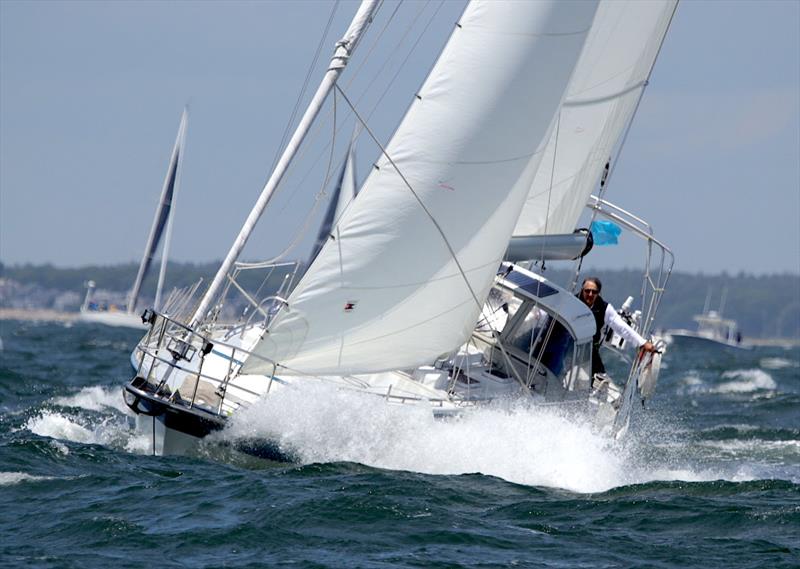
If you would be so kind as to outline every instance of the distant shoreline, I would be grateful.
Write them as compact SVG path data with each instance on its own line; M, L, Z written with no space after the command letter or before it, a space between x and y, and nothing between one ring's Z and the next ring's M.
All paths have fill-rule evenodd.
M73 322L78 319L79 312L65 312L47 309L32 309L0 308L0 321L7 320L36 321ZM793 347L800 346L800 338L749 338L745 337L742 341L752 346L773 347Z

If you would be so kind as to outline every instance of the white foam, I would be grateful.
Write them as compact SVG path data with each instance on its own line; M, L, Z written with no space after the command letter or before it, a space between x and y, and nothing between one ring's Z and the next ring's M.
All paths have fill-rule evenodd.
M109 408L118 410L124 413L128 413L128 409L124 402L119 389L110 389L99 386L93 386L81 389L77 394L65 397L58 397L53 399L54 403L59 406L80 408L93 411L102 411Z
M681 378L680 383L684 384L678 389L678 393L684 394L688 393L691 394L706 391L708 386L703 381L696 370L690 370L688 374Z
M8 486L30 481L40 481L53 479L52 477L31 475L23 472L0 472L0 486Z
M37 435L42 436L71 441L85 443L99 443L98 438L93 431L63 415L47 411L43 411L40 415L30 418L26 424L26 428Z
M110 340L102 338L93 338L87 341L87 345L94 348L110 348L117 351L130 352L131 348L128 342L116 340Z
M772 357L770 358L764 358L760 360L760 367L767 369L776 370L790 368L795 368L800 367L800 362L790 360L782 358L776 357Z
M720 393L745 393L766 390L774 390L777 386L771 375L764 371L759 369L733 370L724 372L721 377L724 379L734 379L735 381L726 382L718 385L710 391Z
M79 416L74 416L46 410L26 421L25 428L37 435L57 440L55 449L64 454L68 454L68 448L57 441L68 441L86 444L95 444L118 448L122 447L136 453L139 447L135 435L129 428L126 420L121 420L116 416L108 416L101 418L87 418Z
M755 454L773 454L777 456L787 457L791 454L796 454L800 457L800 441L796 440L773 440L748 439L744 440L736 440L706 441L703 445L712 447L731 455L742 455L747 457L751 457Z
M145 435L130 428L127 418L119 414L132 416L132 413L125 404L119 390L99 386L85 387L74 395L54 398L50 402L56 406L70 408L63 410L45 409L27 421L24 428L40 436L52 438L51 445L62 454L69 454L69 447L60 441L67 441L85 444L94 444L123 449L128 452L140 454L150 452L150 439Z
M373 396L310 386L302 390L283 390L235 416L222 436L227 439L259 437L273 440L303 463L350 461L381 468L436 474L482 473L525 485L555 487L583 493L602 492L615 487L658 480L706 481L722 478L718 471L665 464L668 460L649 462L640 458L652 449L649 443L629 439L622 443L594 433L587 420L551 407L537 407L518 403L469 411L458 419L441 421L433 418L429 407L392 406Z

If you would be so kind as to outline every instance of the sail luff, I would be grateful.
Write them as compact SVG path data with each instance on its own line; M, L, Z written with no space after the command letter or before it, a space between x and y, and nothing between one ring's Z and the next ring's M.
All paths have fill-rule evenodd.
M480 310L480 300L488 294L534 174L554 115L558 109L595 12L596 2L493 2L473 1L467 8L423 86L353 202L337 224L333 239L328 240L255 350L258 355L279 364L282 373L343 374L414 368L456 348L470 336ZM272 373L272 366L261 366L262 358L249 358L243 368L244 373Z
M248 216L231 248L198 306L192 318L192 322L198 323L205 317L225 281L227 275L237 260L277 187L287 170L327 97L347 63L362 36L380 5L379 0L363 0L346 33L337 43L330 66L300 122L253 208Z
M171 155L170 160L157 207L142 259L129 298L127 312L134 313L143 282L146 277L165 228L170 223L173 199L176 188L177 172L179 167L186 126L186 110L183 111L175 143ZM162 257L167 256L162 252Z

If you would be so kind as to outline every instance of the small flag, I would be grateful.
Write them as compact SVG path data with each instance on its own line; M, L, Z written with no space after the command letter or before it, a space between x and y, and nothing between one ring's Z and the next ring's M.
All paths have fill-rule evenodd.
M594 245L602 246L605 245L614 245L618 244L618 238L622 231L620 227L611 221L601 220L603 221L593 221L590 228L593 237Z

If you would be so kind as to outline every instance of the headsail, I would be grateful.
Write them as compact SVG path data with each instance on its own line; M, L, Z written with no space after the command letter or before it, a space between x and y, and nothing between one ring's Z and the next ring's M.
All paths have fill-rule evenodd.
M165 230L170 223L172 207L175 196L184 144L188 118L187 109L183 110L177 137L173 149L158 205L145 249L134 284L131 291L128 306L128 313L134 312L143 281L146 277L155 254ZM167 238L162 249L162 269L160 273L155 305L157 307L160 297L160 289L163 284L163 274L168 255L168 247Z
M514 236L567 234L573 231L592 191L596 188L604 168L632 117L653 65L677 4L677 0L614 0L601 3L569 87L539 169L514 232Z
M335 224L342 214L344 210L355 197L357 190L355 166L355 146L358 130L356 129L349 145L339 179L331 196L328 208L322 221L318 235L308 262L309 266L319 253L323 245L330 237Z
M597 8L594 2L547 2L474 2L469 5L416 99L356 199L337 225L333 239L328 241L255 351L283 366L285 373L355 373L415 367L457 347L469 337L507 245L521 206L532 183L554 114L558 108ZM246 361L244 372L270 372L273 368L255 357Z

